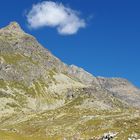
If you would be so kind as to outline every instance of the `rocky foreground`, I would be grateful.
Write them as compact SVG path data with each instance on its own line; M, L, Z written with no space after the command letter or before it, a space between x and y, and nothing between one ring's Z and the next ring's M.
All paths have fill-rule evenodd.
M40 45L34 37L24 32L16 22L12 22L6 27L0 29L0 140L109 140L113 139L120 140L140 140L140 90L125 79L117 78L113 78L95 77L81 68L73 65L69 66L65 64L46 49Z

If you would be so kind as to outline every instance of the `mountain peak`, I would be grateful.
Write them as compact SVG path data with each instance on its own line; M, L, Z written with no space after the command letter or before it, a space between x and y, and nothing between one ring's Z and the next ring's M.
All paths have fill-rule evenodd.
M8 24L9 28L16 30L21 30L21 27L20 26L17 22L13 21L15 22L10 22L9 26Z
M18 23L14 21L15 22L9 22L11 23L7 26L1 29L1 31L8 32L13 32L20 33L24 33L24 31L23 31Z

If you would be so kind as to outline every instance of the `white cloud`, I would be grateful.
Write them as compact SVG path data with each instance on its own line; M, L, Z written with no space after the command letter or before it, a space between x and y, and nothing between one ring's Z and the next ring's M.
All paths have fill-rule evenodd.
M86 25L85 21L79 17L79 15L77 11L73 10L70 8L64 6L63 4L50 1L46 1L39 3L35 5L34 4L32 8L27 15L27 19L28 23L31 28L38 28L46 26L52 27L56 27L59 34L69 35L77 33L77 32L80 28L84 28Z

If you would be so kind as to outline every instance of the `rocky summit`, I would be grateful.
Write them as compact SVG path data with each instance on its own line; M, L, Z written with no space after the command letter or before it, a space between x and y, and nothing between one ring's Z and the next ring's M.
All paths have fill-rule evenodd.
M82 69L74 65L68 65L64 63L56 57L48 50L41 45L33 36L26 33L22 30L18 23L12 22L6 27L0 29L0 140L112 140L110 139L123 140L140 139L140 90L128 81L126 79L114 78L96 77Z

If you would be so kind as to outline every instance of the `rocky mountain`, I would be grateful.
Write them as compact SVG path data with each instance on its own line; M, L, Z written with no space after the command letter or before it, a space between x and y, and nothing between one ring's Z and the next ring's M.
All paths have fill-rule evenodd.
M133 85L127 80L119 78L112 78L96 77L82 69L74 65L67 65L56 57L48 50L41 45L33 36L26 33L22 30L18 23L12 22L6 27L0 29L0 139L9 140L51 140L49 139L56 140L78 140L82 139L86 140L97 139L104 139L112 136L119 140L131 138L134 134L138 139L140 135L140 90ZM103 134L107 133L107 135Z

